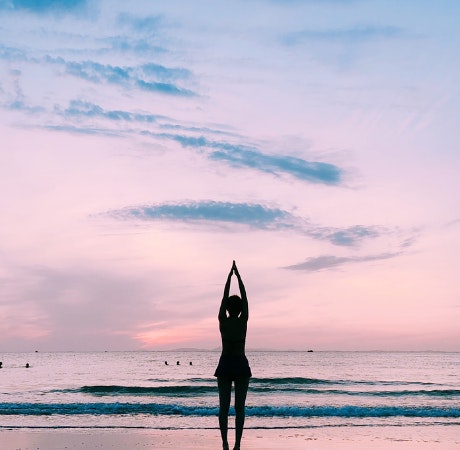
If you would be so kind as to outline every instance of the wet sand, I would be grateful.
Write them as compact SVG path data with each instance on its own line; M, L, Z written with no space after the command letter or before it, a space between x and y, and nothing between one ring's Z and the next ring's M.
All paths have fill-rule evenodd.
M447 426L377 427L330 427L299 429L253 429L245 430L241 449L254 450L288 449L293 450L307 449L324 450L337 449L374 450L393 449L398 450L427 449L451 450L460 447L460 424ZM168 450L176 449L195 450L214 450L222 448L218 430L150 430L128 429L124 430L64 429L2 429L0 433L0 449L5 450L88 450L105 449L118 450L145 449ZM233 430L230 430L230 444L232 446Z

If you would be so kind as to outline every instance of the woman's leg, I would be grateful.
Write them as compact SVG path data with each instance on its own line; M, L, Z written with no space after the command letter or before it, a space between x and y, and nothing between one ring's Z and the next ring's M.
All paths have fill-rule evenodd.
M249 378L240 378L235 380L235 427L236 437L234 450L239 450L242 436L245 418L245 405L246 397L248 389L249 382Z
M231 394L232 380L224 377L217 377L218 384L219 396L219 425L222 439L223 449L228 450L228 440L227 436L228 430L228 416L231 398Z

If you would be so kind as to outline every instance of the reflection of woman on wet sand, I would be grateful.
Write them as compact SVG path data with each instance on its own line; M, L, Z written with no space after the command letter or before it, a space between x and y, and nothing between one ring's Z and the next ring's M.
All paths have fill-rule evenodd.
M227 439L228 423L228 417L231 397L232 381L235 387L235 425L236 437L234 450L239 450L245 419L245 404L249 381L252 374L245 353L245 344L248 316L248 304L245 289L234 260L226 282L218 317L222 343L222 352L219 363L214 375L217 377L219 393L219 424L224 450L229 448ZM240 296L236 295L229 296L231 278L234 273L237 278L240 292Z

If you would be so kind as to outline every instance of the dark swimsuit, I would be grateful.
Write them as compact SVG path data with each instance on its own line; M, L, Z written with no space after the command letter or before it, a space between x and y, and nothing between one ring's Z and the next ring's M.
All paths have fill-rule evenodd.
M219 360L218 366L214 374L217 377L224 377L233 380L240 378L248 378L252 376L251 370L247 358L244 353L245 339L233 340L229 340L222 338L222 346L223 350Z

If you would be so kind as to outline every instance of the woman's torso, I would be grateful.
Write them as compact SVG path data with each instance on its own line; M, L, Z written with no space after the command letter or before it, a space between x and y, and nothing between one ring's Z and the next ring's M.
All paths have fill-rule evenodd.
M222 341L222 355L245 355L245 345L247 326L247 320L240 318L231 318L229 317L220 322L220 330Z

